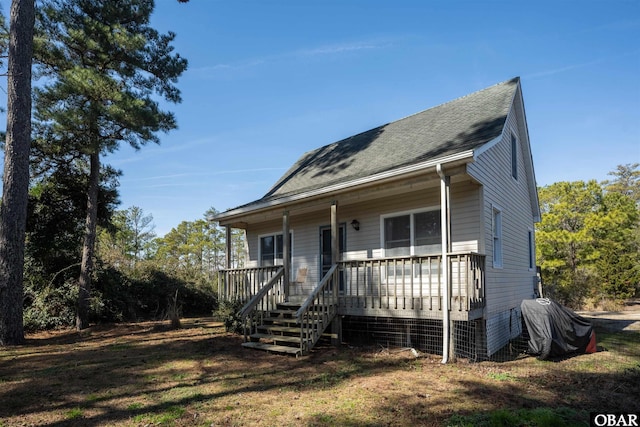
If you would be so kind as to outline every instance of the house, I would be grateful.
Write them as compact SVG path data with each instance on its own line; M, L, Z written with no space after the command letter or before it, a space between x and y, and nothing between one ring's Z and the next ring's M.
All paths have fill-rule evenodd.
M520 333L520 301L533 297L537 285L534 226L541 218L520 80L515 78L304 154L260 200L226 211L212 219L227 227L246 230L247 264L243 269L222 270L218 289L222 299L240 298L245 304L239 315L247 322L244 346L298 354L308 352L323 333L337 340L369 337L400 346L411 346L443 355L443 363L457 356L488 357Z

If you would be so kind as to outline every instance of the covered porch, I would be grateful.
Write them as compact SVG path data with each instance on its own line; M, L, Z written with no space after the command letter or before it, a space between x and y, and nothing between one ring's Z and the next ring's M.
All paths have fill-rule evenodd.
M255 207L237 208L234 215L223 215L229 243L232 227L247 229L252 238L250 248L252 265L241 269L227 268L221 271L218 283L220 300L239 300L245 303L239 314L246 323L247 346L258 347L267 337L275 343L300 345L295 354L302 354L309 350L331 324L332 337L339 343L341 339L341 320L343 316L432 320L440 320L446 330L451 322L483 318L485 303L485 256L473 249L477 244L464 245L465 238L477 242L477 229L470 230L465 220L466 231L458 232L456 251L452 250L451 221L451 179L438 163L429 174L416 174L415 179L390 181L372 188L367 187L342 193ZM477 184L470 181L461 168L451 168L448 173L456 173L459 182L457 205L469 212L465 217L477 218ZM278 247L270 252L278 255L272 265L266 265L261 238L272 237L274 227L279 227ZM427 217L429 228L416 228L419 214L401 210L403 206L430 206ZM389 223L395 231L410 224L411 240L396 240L396 235L380 240ZM419 231L428 230L428 243L418 243ZM382 202L394 213L386 216L378 214ZM291 232L292 219L296 230L295 239ZM229 260L232 249L228 242L227 252ZM296 245L296 256L292 257L292 245ZM351 239L348 245L343 238L348 235ZM360 217L365 225L361 224L353 217ZM392 223L397 217L406 221ZM420 254L428 248L427 254Z

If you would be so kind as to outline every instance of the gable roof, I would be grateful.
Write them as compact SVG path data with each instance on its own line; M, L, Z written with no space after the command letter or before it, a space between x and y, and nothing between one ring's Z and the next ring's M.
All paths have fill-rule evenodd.
M515 78L485 89L418 113L397 121L383 125L304 154L280 179L262 199L285 196L331 185L335 183L349 181L417 163L475 149L497 137L501 134L520 78Z
M253 207L275 205L281 200L290 200L298 195L313 193L317 190L339 186L344 187L369 177L427 162L471 152L500 136L520 81L517 77L404 118L372 129L306 153L291 167L261 199L228 211L249 210Z

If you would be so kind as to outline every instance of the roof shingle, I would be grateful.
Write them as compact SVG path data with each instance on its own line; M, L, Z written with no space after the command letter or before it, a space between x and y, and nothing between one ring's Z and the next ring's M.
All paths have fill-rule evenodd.
M265 201L341 183L406 166L475 149L492 140L501 134L519 81L517 77L407 117L378 127L306 153L288 170L260 201Z

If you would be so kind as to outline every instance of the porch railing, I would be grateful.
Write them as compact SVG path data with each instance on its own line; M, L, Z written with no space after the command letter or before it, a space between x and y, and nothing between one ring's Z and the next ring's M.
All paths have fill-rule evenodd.
M443 302L442 257L437 255L339 261L335 270L323 278L308 299L309 307L334 303L327 298L337 298L336 303L341 313L347 314L378 315L387 313L393 317L393 312L404 311L407 316L429 311L441 311L444 306ZM254 306L256 310L268 312L285 299L282 266L222 270L219 285L219 300L239 300L245 303L263 290L267 294L259 299L260 303ZM465 312L483 308L485 304L485 255L470 253L448 253L450 286L450 306L452 311ZM270 284L268 291L262 289L278 274L278 278ZM337 289L337 296L328 293L328 289Z
M468 253L456 254L449 254L452 294L451 310L468 311L485 307L485 256L475 253Z
M321 280L296 313L297 322L300 326L300 349L303 355L315 345L333 319L337 311L338 293L337 285L338 281L338 265L334 264Z
M443 309L442 255L414 256L359 260L339 261L339 307L347 312L351 309L410 310L414 312L423 310L438 311ZM484 307L485 277L485 256L477 253L452 253L448 255L449 265L451 311L467 311Z
M281 266L265 285L261 287L257 293L239 310L238 315L242 321L245 342L249 340L249 336L255 332L258 326L262 324L264 317L268 312L277 308L277 304L283 301L283 297L284 293L279 290L283 284L284 268Z
M247 302L261 290L265 284L269 282L279 271L283 269L282 266L268 266L263 267L220 270L219 275L218 297L220 301L232 301L239 300L243 302ZM284 301L284 284L281 279L280 282L272 291L272 295Z

